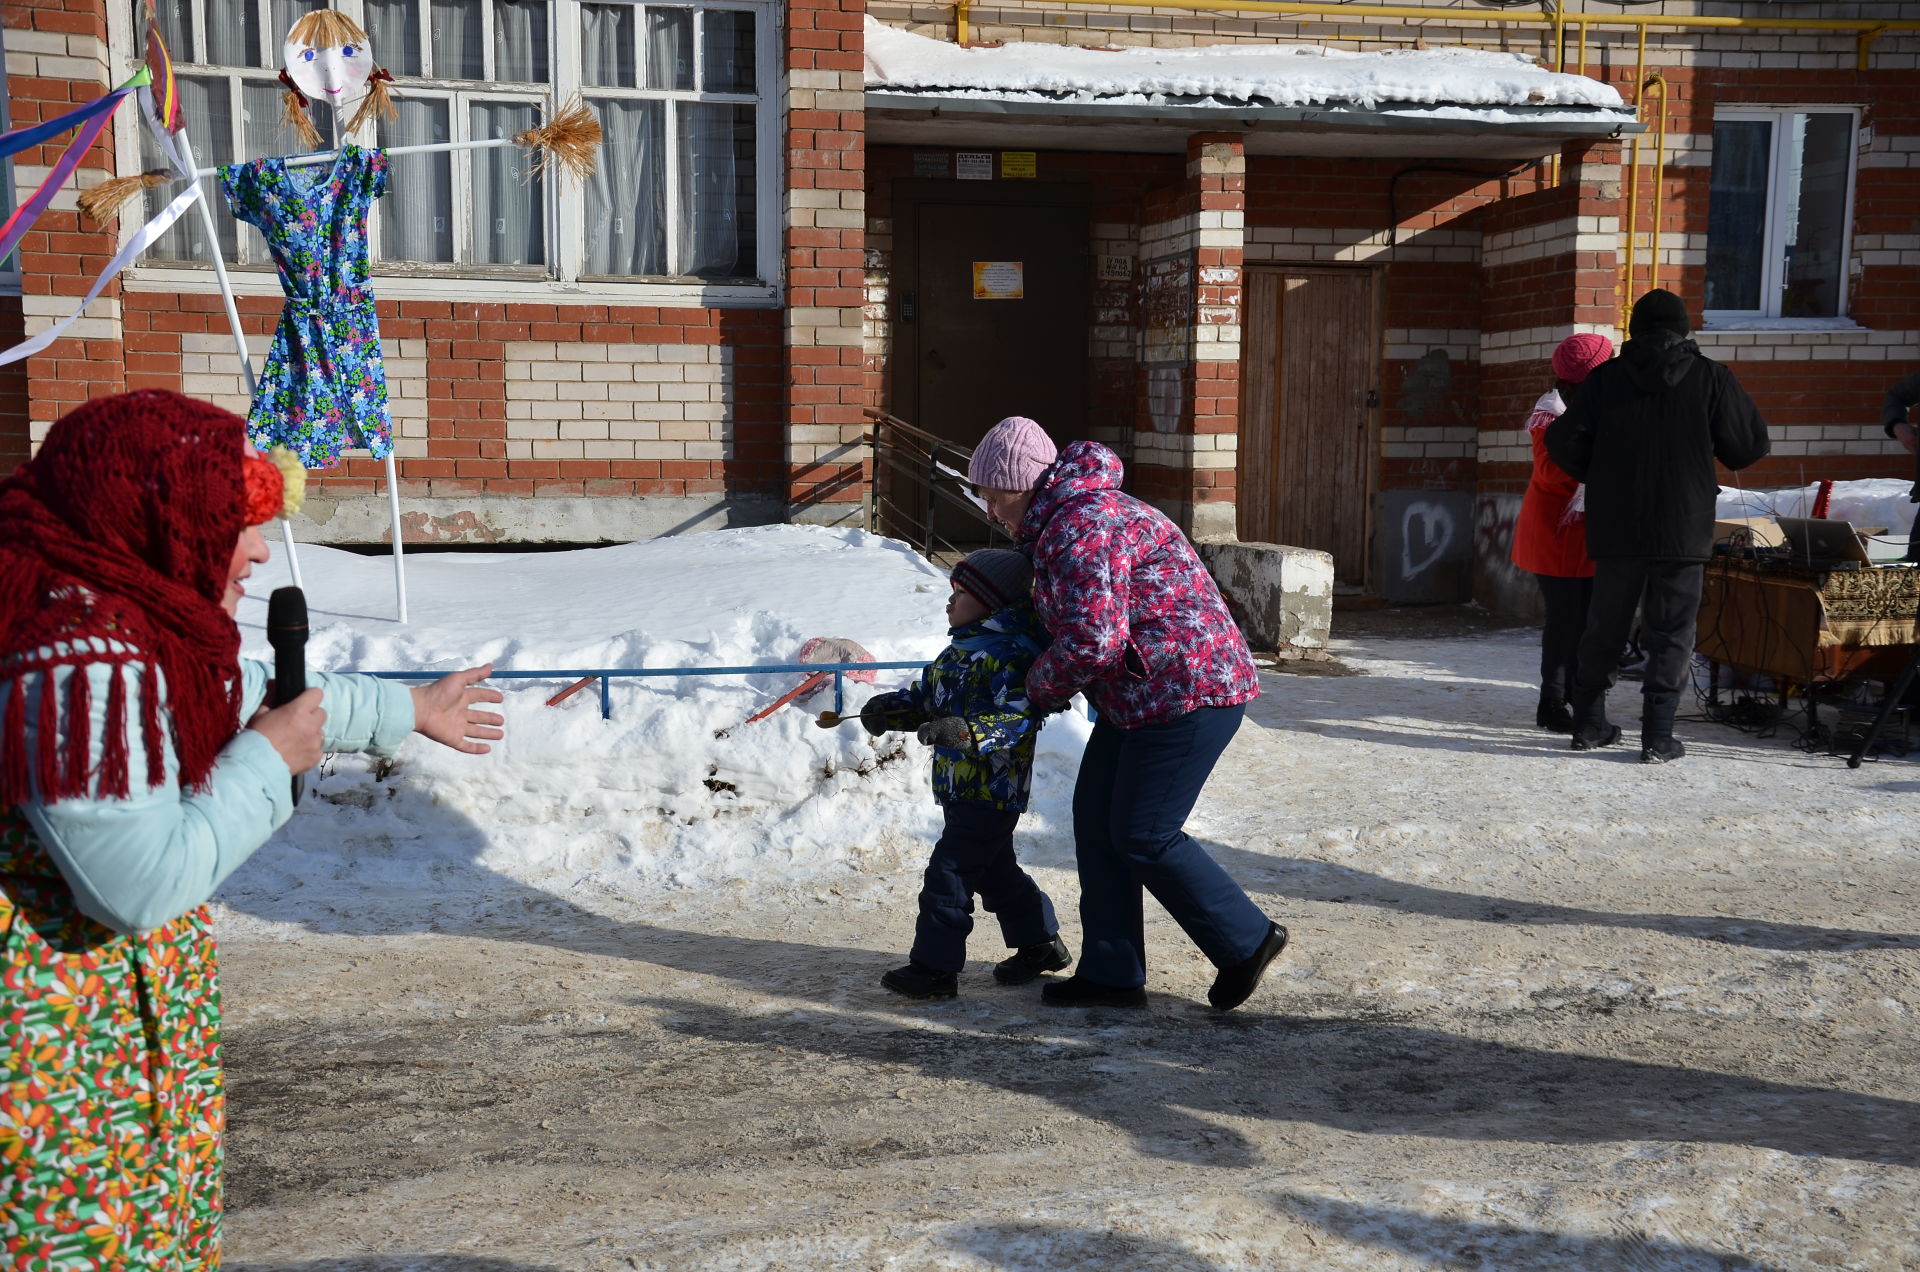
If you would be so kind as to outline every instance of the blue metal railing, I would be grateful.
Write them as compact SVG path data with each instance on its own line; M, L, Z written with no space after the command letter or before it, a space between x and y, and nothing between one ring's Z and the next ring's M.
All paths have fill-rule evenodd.
M850 671L919 670L927 664L923 661L891 662L794 663L720 667L626 668L527 670L495 670L489 679L537 679L577 681L596 677L599 681L602 719L611 719L610 687L612 679L619 677L643 678L658 677L737 675L771 673L833 673L834 710L838 713L844 711L844 676ZM377 671L360 673L383 679L425 681L436 680L447 674L447 670Z

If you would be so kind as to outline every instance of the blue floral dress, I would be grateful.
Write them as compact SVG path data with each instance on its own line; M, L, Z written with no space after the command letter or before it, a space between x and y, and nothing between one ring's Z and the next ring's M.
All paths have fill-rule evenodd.
M381 459L392 452L388 399L370 273L366 224L372 201L387 193L388 157L348 143L331 165L291 166L282 158L265 158L219 168L220 187L235 217L261 229L287 298L249 413L249 434L256 446L289 446L307 469L333 467L347 449L365 448Z

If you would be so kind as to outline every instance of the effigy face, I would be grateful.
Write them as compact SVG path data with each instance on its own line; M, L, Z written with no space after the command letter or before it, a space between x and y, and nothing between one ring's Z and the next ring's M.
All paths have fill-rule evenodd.
M366 39L337 45L322 44L317 47L291 36L283 45L284 66L297 87L310 99L338 107L346 102L350 94L357 94L376 66Z

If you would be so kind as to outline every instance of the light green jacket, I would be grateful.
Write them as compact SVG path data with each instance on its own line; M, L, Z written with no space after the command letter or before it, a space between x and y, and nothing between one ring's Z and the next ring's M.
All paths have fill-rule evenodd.
M269 741L258 732L242 728L222 749L204 794L180 789L177 758L169 746L162 785L145 790L146 754L140 733L139 664L127 668L128 769L134 790L126 798L68 798L49 806L30 799L21 809L72 889L81 912L119 932L135 934L151 930L210 898L222 882L292 815L289 769ZM323 691L326 750L390 754L415 724L411 695L403 685L366 676L310 673L309 684ZM91 767L97 770L103 748L110 663L84 664L91 683ZM242 721L262 704L271 668L263 662L243 658ZM33 677L25 714L29 755L38 744L33 723L45 678ZM83 672L61 667L54 673L55 691L63 693L67 677ZM0 685L0 712L11 690Z

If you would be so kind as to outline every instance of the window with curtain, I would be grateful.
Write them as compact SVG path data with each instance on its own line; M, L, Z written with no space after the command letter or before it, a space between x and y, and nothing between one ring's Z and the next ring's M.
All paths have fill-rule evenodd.
M658 4L582 3L581 82L607 136L601 166L586 191L586 258L585 275L690 277L713 281L753 280L757 275L757 138L762 124L756 95L759 12L745 9Z
M536 153L512 146L393 156L389 195L376 204L369 238L377 264L412 274L632 281L763 282L775 272L759 241L772 183L760 152L777 119L768 54L775 11L767 0L658 4L627 0L339 0L333 5L366 28L375 59L393 75L397 119L380 121L361 142L390 148L510 137L542 122L551 102L582 95L606 133L596 174L584 182L544 179L535 169ZM156 0L161 28L175 59L190 134L201 166L303 150L292 130L281 124L280 43L299 14L324 5L303 0ZM257 230L234 222L208 178L220 252L237 267L271 265ZM210 251L203 222L183 217L146 256L153 263L206 261ZM314 119L328 146L341 141L341 125L316 104ZM164 166L150 139L143 137L142 167ZM144 28L145 0L128 0L136 33ZM149 208L155 213L178 189L149 191Z
M1846 313L1846 261L1856 142L1856 115L1850 110L1743 110L1718 112L1714 120L1704 309L1713 317L1837 317Z

